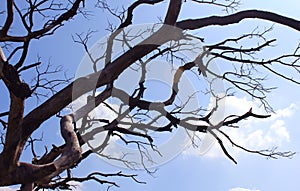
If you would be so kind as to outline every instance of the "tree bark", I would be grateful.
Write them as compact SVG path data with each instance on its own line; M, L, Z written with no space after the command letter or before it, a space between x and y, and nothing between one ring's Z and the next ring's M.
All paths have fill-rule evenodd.
M0 186L4 186L16 184L24 184L24 189L29 187L31 183L47 183L54 177L61 173L65 170L74 166L80 160L82 151L76 134L73 128L73 116L67 115L62 118L60 123L61 129L61 133L66 143L61 155L59 158L52 162L47 164L38 164L40 165L24 163L19 163L13 168L8 168L5 163L2 163L3 159L3 155L0 155L0 169L2 169L0 173L0 177L3 177L0 181Z

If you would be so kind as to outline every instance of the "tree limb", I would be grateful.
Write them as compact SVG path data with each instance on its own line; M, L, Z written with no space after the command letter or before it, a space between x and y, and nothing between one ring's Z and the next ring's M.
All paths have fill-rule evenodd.
M1 38L1 37L7 35L8 31L10 28L13 22L14 18L14 0L7 0L7 17L5 23L3 27L0 31L0 40Z
M196 19L190 19L184 20L177 22L176 26L184 30L193 30L198 29L209 26L217 25L224 26L237 23L245 19L250 19L250 18L254 19L256 18L274 22L277 23L290 27L298 31L300 31L300 21L271 12L256 10L246 10L229 15L225 16L212 16L204 18Z
M181 8L182 4L182 0L170 0L168 9L167 13L165 17L164 24L169 25L175 25L179 15Z
M49 163L43 164L38 164L20 163L12 169L3 169L0 173L0 177L3 177L0 181L0 185L2 186L16 184L27 184L32 182L43 183L47 183L54 177L58 175L67 169L73 166L80 160L82 151L76 134L73 128L73 117L69 115L62 117L60 123L61 129L61 133L65 141L65 146L64 146L60 157L54 161ZM7 175L5 177L3 173ZM1 162L2 158L0 157Z
M12 36L2 33L0 36L0 42L8 41L19 42L25 42L31 40L29 39L39 38L52 30L54 30L59 26L61 26L63 22L68 20L75 16L77 14L77 10L79 9L81 1L82 2L84 2L84 0L76 0L73 4L71 8L69 9L64 13L43 28L32 32L29 32L29 34L25 36ZM12 0L8 0L9 2L13 2Z

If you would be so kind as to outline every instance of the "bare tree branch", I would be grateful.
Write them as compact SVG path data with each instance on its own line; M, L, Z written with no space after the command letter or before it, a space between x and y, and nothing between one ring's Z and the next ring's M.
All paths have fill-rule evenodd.
M170 0L170 1L167 13L165 17L164 24L169 25L175 25L176 22L179 15L181 9L182 1L180 0Z
M8 31L10 28L13 22L14 14L14 1L12 0L7 0L7 15L5 23L3 27L0 31L0 39L2 35L3 36L7 35Z
M223 16L212 16L196 19L183 18L180 22L183 0L170 0L161 26L157 24L145 30L136 31L130 26L134 21L134 14L142 5L157 5L164 0L137 0L116 9L103 0L96 0L96 6L106 11L118 21L109 23L110 36L102 44L101 54L94 53L89 47L94 30L90 30L85 33L74 32L73 41L82 45L91 65L91 74L73 80L61 73L62 69L57 62L53 69L49 63L43 67L40 57L35 63L29 62L32 42L43 37L52 35L67 22L79 15L88 16L85 8L90 9L91 4L85 7L85 0L62 1L50 0L28 0L19 4L11 0L7 0L6 6L0 14L5 15L0 33L0 79L4 88L8 90L9 96L5 101L9 106L9 111L0 113L0 122L3 127L0 143L2 150L0 156L0 186L20 184L23 191L29 191L43 189L71 189L70 181L83 182L92 180L110 187L119 186L115 180L110 178L121 177L130 178L139 183L145 183L136 179L136 175L119 172L110 174L93 172L83 177L73 175L74 168L93 153L97 153L100 157L123 164L130 169L144 168L150 175L154 172L148 168L147 164L156 164L151 152L163 157L155 143L156 135L172 135L173 131L180 128L185 130L194 145L194 136L189 133L209 133L215 138L226 157L233 162L237 163L227 148L226 142L244 151L261 155L269 158L292 157L294 152L277 152L276 148L261 150L252 150L237 144L221 128L225 126L235 128L243 121L250 118L261 119L270 117L270 115L258 114L249 109L246 113L238 113L226 116L221 119L213 119L219 109L223 109L220 103L235 90L261 102L267 112L272 110L266 98L268 94L274 87L265 87L266 74L272 74L287 80L291 83L300 84L298 76L300 72L300 44L290 53L282 53L273 57L258 54L264 50L272 47L277 39L269 38L272 27L266 28L260 33L257 29L237 37L225 37L222 41L209 45L205 45L205 37L189 34L189 30L195 30L214 25L225 26L237 23L246 19L260 19L280 24L300 32L300 21L271 12L256 10L246 10ZM39 128L52 116L60 117L60 128L64 143L59 146L53 144L51 150L46 147L43 155L39 156L36 145L41 139L32 138ZM163 61L171 66L171 75L160 74L170 80L169 88L151 90L151 72L160 72L160 67L151 68L152 61ZM240 3L240 0L191 0L199 6L208 5L222 7L228 13L236 10ZM130 160L129 153L120 153L116 156L110 153L110 144L116 140L126 147L134 146L139 161ZM119 87L119 80L123 78L127 71L133 71L139 75L128 89ZM191 103L193 99L199 99L200 96L213 98L216 103L212 107L204 105ZM227 70L220 73L210 68L214 60L221 60ZM225 83L228 88L222 92L214 91L213 82L218 80ZM41 96L47 100L36 107L24 102L32 96L38 101ZM34 158L31 162L21 162L21 155L29 150ZM185 77L191 77L192 85L196 88L189 91L183 82ZM152 99L153 91L162 91L156 94L168 93L161 99ZM101 107L105 107L105 115L95 117L94 113ZM90 141L98 135L103 135L103 139L95 144ZM26 82L33 71L37 75L30 83ZM88 100L77 108L77 104L82 98ZM117 109L110 99L117 100ZM181 93L189 94L182 100ZM18 32L12 30L17 24ZM264 73L259 75L261 68ZM89 148L82 152L82 148ZM64 77L59 79L58 74ZM68 83L66 87L61 86Z
M21 42L26 42L30 40L31 39L39 38L45 35L52 30L55 30L62 25L63 22L68 20L76 15L78 10L80 6L80 3L84 1L82 0L76 0L72 5L72 7L66 11L66 12L61 15L55 20L45 25L44 28L34 31L30 31L28 35L24 36L12 36L2 33L0 36L0 42L6 41ZM9 0L7 0L12 3L14 2Z
M214 16L198 19L189 19L180 21L176 23L176 26L184 30L193 30L198 29L209 26L216 25L224 26L237 23L245 19L254 19L256 18L274 22L286 26L290 27L298 31L300 31L300 21L290 18L274 13L265 11L253 10L248 10L239 12L226 16Z

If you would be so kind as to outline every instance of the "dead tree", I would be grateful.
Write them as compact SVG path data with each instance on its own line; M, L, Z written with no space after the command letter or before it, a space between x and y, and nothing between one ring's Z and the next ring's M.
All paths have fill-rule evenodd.
M22 184L21 190L36 190L44 188L68 188L70 180L81 182L92 180L117 187L116 183L101 178L111 176L128 177L138 182L134 175L121 173L105 174L96 171L85 177L73 177L69 171L75 168L94 151L110 160L118 160L133 169L137 164L124 158L113 158L103 153L112 137L116 137L126 145L135 145L139 152L141 165L148 170L145 160L150 160L147 150L153 150L158 153L151 131L159 134L164 132L172 134L173 130L183 128L190 132L211 133L217 141L226 156L236 164L235 160L226 149L222 140L226 139L238 148L272 158L293 156L294 152L279 152L272 150L252 150L239 146L221 128L225 126L236 128L240 121L250 118L268 118L270 114L258 114L250 108L248 112L227 116L214 123L210 118L219 109L218 104L212 108L199 107L194 110L186 110L186 106L196 93L192 94L184 101L178 102L178 95L183 91L180 84L184 75L194 75L203 80L210 74L212 80L218 79L227 84L224 95L219 95L211 88L207 88L207 93L213 96L217 103L231 93L232 88L260 101L267 112L272 110L266 99L266 95L273 89L263 86L264 78L255 74L256 70L263 70L285 79L290 83L300 84L298 79L280 72L276 66L280 65L288 71L294 71L299 75L300 44L295 43L295 51L272 58L261 58L257 56L262 49L272 48L275 39L269 39L266 34L270 34L271 28L260 31L256 30L234 38L230 37L214 44L204 44L205 37L194 36L188 32L214 26L228 26L244 20L258 19L273 22L300 32L300 21L271 12L256 10L237 11L239 4L237 0L224 1L193 0L199 7L207 5L222 7L228 13L224 16L212 16L200 18L187 18L179 19L180 12L185 1L177 0L168 0L169 6L163 19L155 24L147 31L130 32L130 28L134 23L134 12L141 6L148 5L150 11L165 0L138 0L123 9L114 9L105 0L92 1L76 0L64 2L52 0L29 0L23 3L7 0L0 11L1 21L0 40L1 44L0 71L1 84L9 93L9 108L1 108L0 119L2 126L2 150L0 156L0 186ZM93 70L88 74L74 80L63 75L62 78L50 78L49 74L60 74L61 68L52 68L39 60L35 63L28 63L27 58L31 43L47 36L55 35L58 30L63 30L64 23L76 20L76 15L89 16L88 7L94 4L119 20L118 25L111 24L109 37L104 48L104 53L95 55L88 47L88 41L93 33L89 31L86 35L74 33L74 41L83 45ZM66 144L55 146L40 157L35 154L34 147L38 140L31 137L50 117L57 116L74 102L88 93L87 102L71 112L58 118L60 122L61 134ZM158 58L163 59L174 66L168 96L163 100L156 101L148 98L147 75L149 62ZM141 75L129 92L114 85L119 77L128 70L133 70ZM117 115L114 119L96 118L89 114L102 104ZM230 68L226 72L216 73L207 66L215 60L223 60ZM88 144L90 139L98 133L104 134L103 142L90 150L82 151L82 146ZM19 161L26 144L32 145L33 163ZM35 98L42 101L36 108L25 108L25 100ZM195 51L198 56L192 59L179 55L182 50ZM122 53L117 55L113 53L114 45L122 41ZM34 70L36 75L33 81L23 77L23 73ZM114 108L106 101L110 98L115 98L120 104L118 109ZM256 41L255 45L249 47L243 46L244 41L248 41ZM56 178L64 172L67 172L67 176ZM104 63L101 68L97 68L99 62ZM11 28L21 28L19 32ZM45 69L41 70L41 65L46 65ZM204 81L198 80L200 87ZM162 118L165 123L158 123ZM140 37L146 33L145 39ZM89 128L96 124L97 128ZM133 41L139 37L139 42Z

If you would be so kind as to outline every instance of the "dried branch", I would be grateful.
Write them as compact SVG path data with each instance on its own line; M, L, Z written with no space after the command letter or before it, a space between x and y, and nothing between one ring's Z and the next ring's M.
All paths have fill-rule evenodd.
M226 16L214 16L198 19L189 19L180 21L176 23L176 26L184 30L193 30L198 29L209 26L216 25L224 26L237 23L245 19L251 19L258 18L264 20L270 21L290 27L298 31L300 31L300 21L290 18L274 13L265 11L253 10L245 10L247 11L242 11Z
M229 10L232 12L237 10L240 5L241 5L240 0L229 0L231 1L225 0L225 2L224 3L220 3L216 0L206 0L208 1L202 0L190 0L200 4L208 4L210 5L222 7L224 11L229 12Z
M68 77L64 72L64 78L60 79L55 76L59 74L59 73L63 73L63 69L62 66L58 66L55 68L53 68L49 61L45 68L41 68L40 65L40 61L37 62L37 63L22 67L18 72L23 71L33 67L35 67L37 75L37 76L30 81L35 84L31 87L33 94L37 97L38 101L40 96L44 97L48 97L49 95L47 94L51 93L53 96L57 91L57 89L61 86L65 84L67 84L74 78Z
M30 34L23 36L11 36L5 33L8 31L4 31L0 33L0 42L6 41L21 42L27 42L31 40L32 39L37 39L47 35L50 35L61 26L64 21L67 21L76 15L78 10L80 6L80 3L84 1L85 0L75 0L71 7L62 14L57 18L53 20L49 20L44 26L43 28L35 31L31 31L27 32ZM36 10L33 9L32 11L27 14L32 15ZM37 9L37 10L40 14L43 9ZM40 5L37 5L37 6L33 8L36 8ZM12 3L14 2L12 1L8 1Z
M257 151L250 150L240 146L232 141L230 137L219 129L224 126L235 127L240 121L253 117L258 119L270 117L253 113L252 109L241 115L229 115L214 126L212 122L212 116L218 108L218 104L208 112L201 107L191 111L183 110L194 95L190 95L187 101L179 104L175 102L179 91L179 83L185 71L191 71L195 65L199 73L198 78L206 77L211 74L228 82L234 87L247 93L253 97L263 101L271 88L266 88L262 83L265 77L255 76L256 66L261 67L292 82L300 83L299 81L276 70L276 66L280 65L299 73L300 48L299 44L294 53L282 55L272 59L256 59L255 54L267 47L272 46L275 39L268 40L265 34L271 29L267 29L261 33L254 31L236 38L226 39L216 44L206 46L200 49L189 45L188 39L195 38L174 27L186 30L200 29L212 25L227 25L237 23L245 19L257 18L282 24L300 31L299 21L273 13L253 10L243 11L226 16L214 16L193 20L189 19L177 22L182 4L182 0L170 0L168 9L163 24L174 26L171 31L165 25L138 44L130 44L144 33L138 31L135 36L124 30L117 30L132 24L134 11L139 7L146 4L155 5L163 0L136 0L126 9L119 10L111 8L106 2L99 0L98 4L120 20L120 25L116 28L111 24L111 34L107 44L105 53L96 57L89 52L88 41L92 35L93 31L88 31L86 35L78 34L74 40L82 45L93 65L94 73L76 80L58 92L60 85L71 82L69 78L62 79L54 78L50 80L49 75L56 74L61 68L50 69L50 64L43 71L39 68L40 62L29 65L25 63L31 40L51 35L66 22L82 11L79 4L85 0L77 0L65 2L28 0L24 3L28 6L25 10L12 1L7 0L7 17L0 32L0 39L9 54L8 61L0 48L0 77L4 82L10 93L10 111L0 114L5 120L0 119L0 123L6 128L6 137L1 136L1 143L3 150L0 156L0 164L8 164L8 168L1 168L0 177L0 185L23 184L20 190L29 190L43 188L54 188L70 189L70 181L84 182L91 180L111 186L119 186L115 181L103 180L103 177L128 177L139 183L134 175L126 175L120 172L113 174L106 174L95 172L81 178L72 177L70 170L96 150L101 157L121 162L130 168L142 165L147 172L152 173L147 167L146 161L154 163L149 151L150 148L160 154L155 146L151 132L170 132L175 128L183 128L194 132L211 133L217 140L225 155L231 160L237 163L227 150L222 140L213 130L221 132L233 145L247 152L256 153L271 158L294 156L293 152L277 152L273 149ZM61 116L60 127L65 144L58 146L53 145L51 151L46 150L43 156L39 157L34 148L34 143L39 140L31 138L32 133L38 129L43 122L60 112L73 101L91 90L93 94L88 98L87 103L72 114ZM164 58L172 64L181 64L174 74L171 95L163 102L154 102L144 99L147 77L147 64L153 59L159 57ZM115 157L105 154L106 149L112 136L116 136L125 144L133 144L138 150L141 164L127 160L128 153ZM140 72L141 76L137 83L138 87L131 95L120 89L114 88L114 82L128 68ZM115 109L107 103L104 104L118 116L113 120L91 117L89 113L110 97L115 97L122 103L119 109ZM233 69L222 74L214 74L204 63L204 57L209 57L210 61L217 58L234 63ZM39 106L31 111L24 117L25 101L31 94L47 96L44 90L49 91L54 95ZM223 7L225 11L234 10L239 4L238 0L219 1L213 0L192 0L201 4L209 4ZM36 67L37 76L31 90L20 77L20 72ZM32 164L20 162L19 160L26 143L30 146L34 159ZM15 36L10 31L15 16L18 20L26 34ZM85 139L104 132L105 137L103 142L94 147ZM194 51L201 54L194 60L189 60L184 56L180 55L182 49ZM121 41L123 50L121 55L113 58L113 46ZM243 41L251 38L258 43L250 47L243 45ZM224 97L215 95L211 86L210 92L218 102ZM97 64L105 59L104 69L99 71ZM89 150L82 154L81 146L86 145L94 150ZM82 129L76 129L75 122L82 119ZM101 127L86 131L99 123ZM64 171L68 176L64 178L59 177ZM162 119L167 121L163 124L157 123ZM197 37L198 42L203 42L202 38ZM101 94L95 94L101 88ZM202 115L202 111L206 111L207 115ZM41 21L42 27L36 25ZM15 64L9 63L16 60ZM14 9L17 13L14 17Z
M68 183L72 181L79 182L83 182L90 181L92 180L97 182L102 185L103 184L107 184L112 186L119 187L119 186L116 182L100 179L100 177L121 177L130 178L136 182L136 183L145 184L145 182L138 181L135 174L125 174L120 171L120 172L108 174L97 172L90 173L90 174L85 177L80 178L76 177L71 177L61 178L61 180L57 180L57 182L48 184L40 185L34 190L36 190L44 188L47 189L53 189L57 188L66 189L70 189L71 186L73 186Z
M164 0L139 0L135 2L127 9L127 15L126 19L122 22L118 28L119 29L121 29L130 25L131 24L132 24L133 15L133 11L139 6L143 4L148 4L153 5L161 2Z
M4 25L0 31L0 39L3 36L7 35L8 31L10 28L13 22L14 14L14 1L12 0L7 0L7 15L6 20Z
M169 25L175 25L176 22L179 15L180 9L181 11L182 1L180 0L170 0L169 6L167 12L167 13L165 17L164 24Z
M237 164L236 160L229 154L224 145L222 141L213 131L209 130L209 131L214 137L214 138L218 140L219 145L220 145L222 150L227 157L236 164Z
M8 116L9 115L9 111L5 112L0 113L0 117Z
M38 63L34 63L23 67L18 70L19 73L26 70L31 69L31 68L39 66L41 63L42 62L36 62Z
M260 155L268 157L266 158L270 158L277 159L279 157L289 158L293 157L296 153L296 152L289 151L281 152L276 152L277 147L271 148L273 149L257 150L251 150L239 145L232 141L232 139L224 132L220 130L218 130L222 135L228 139L233 146L238 147L238 148L250 153L258 154Z

